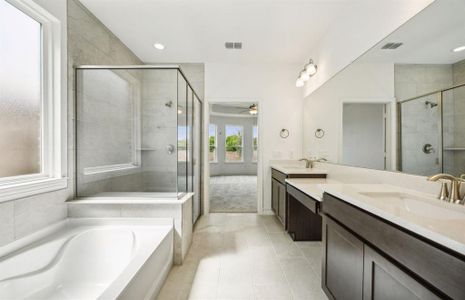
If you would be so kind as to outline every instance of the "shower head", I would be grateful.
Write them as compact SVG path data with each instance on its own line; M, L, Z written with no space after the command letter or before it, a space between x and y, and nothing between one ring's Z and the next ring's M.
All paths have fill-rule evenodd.
M434 102L428 101L429 100L425 101L425 104L426 106L430 106L430 108L433 108L437 106L438 104Z
M170 102L165 103L165 106L171 108L173 103L173 101L168 101Z

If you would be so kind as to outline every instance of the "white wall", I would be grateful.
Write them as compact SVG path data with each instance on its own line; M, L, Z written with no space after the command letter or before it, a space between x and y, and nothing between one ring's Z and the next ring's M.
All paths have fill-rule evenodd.
M312 94L304 99L303 119L304 149L304 154L309 157L315 156L325 158L332 162L339 162L342 152L342 108L343 102L364 102L368 103L394 101L394 64L375 63L371 64L365 63L357 63L351 65ZM322 128L325 132L325 136L321 139L315 138L314 133L317 128Z
M362 0L360 1L349 1L347 5L351 6L350 11L355 13L347 14L347 10L341 10L341 13L337 19L332 25L325 36L309 54L309 58L312 58L318 66L318 73L308 81L304 89L304 96L307 96L321 86L332 77L352 62L362 54L379 42L405 22L431 3L435 0L394 0L384 1ZM295 78L300 68L297 67ZM357 6L356 10L353 6Z
M206 97L207 102L258 102L259 112L258 118L259 130L259 154L258 173L260 190L258 194L260 199L260 192L263 192L263 203L264 212L271 212L271 179L269 162L273 159L300 158L302 146L302 99L300 90L295 87L295 71L298 66L293 64L238 64L206 63L205 69ZM287 128L291 135L286 139L280 138L279 133L282 128ZM205 169L208 176L208 164ZM205 187L208 188L208 182L205 182ZM207 116L204 123L208 124ZM261 202L258 206L260 212Z

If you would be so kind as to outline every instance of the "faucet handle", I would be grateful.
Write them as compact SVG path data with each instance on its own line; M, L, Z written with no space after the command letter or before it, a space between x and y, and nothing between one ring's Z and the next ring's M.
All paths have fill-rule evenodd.
M440 192L438 196L438 199L444 201L448 201L449 197L449 193L447 183L443 181L442 183L441 181L441 188Z
M460 196L459 186L458 182L462 180L449 174L441 173L428 177L427 180L430 181L434 181L434 182L442 179L451 181L451 188L450 195L447 187L447 183L443 181L441 183L441 188L440 192L438 196L438 199L451 202L456 203L461 201Z

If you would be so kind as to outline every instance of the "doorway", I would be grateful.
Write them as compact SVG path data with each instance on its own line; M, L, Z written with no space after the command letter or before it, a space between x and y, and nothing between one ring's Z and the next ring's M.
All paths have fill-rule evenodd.
M210 212L218 213L223 212L246 213L257 212L258 184L257 180L259 151L258 110L258 103L219 103L210 105L208 131L208 156L210 176L209 194L210 204Z
M387 148L387 124L386 111L387 105L384 103L343 103L343 116L342 120L343 124L342 145L342 163L346 165L362 167L381 170L386 170L387 164L386 156ZM361 148L365 151L360 151Z

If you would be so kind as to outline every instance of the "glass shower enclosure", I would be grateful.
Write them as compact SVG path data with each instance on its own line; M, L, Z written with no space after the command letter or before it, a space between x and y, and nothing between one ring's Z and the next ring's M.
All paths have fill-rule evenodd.
M193 209L195 221L200 213L201 173L201 140L202 102L178 65L144 66L81 66L76 68L76 97L75 101L76 123L76 164L75 168L77 197L114 197L164 199L180 199L187 193L194 193Z
M400 145L399 150L400 161L399 170L409 173L427 176L439 173L447 173L457 176L465 173L465 84L453 87L403 101L399 103L399 117Z

